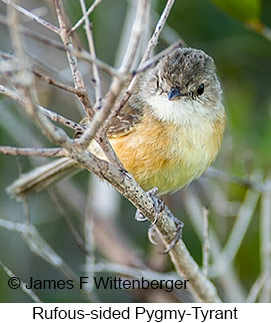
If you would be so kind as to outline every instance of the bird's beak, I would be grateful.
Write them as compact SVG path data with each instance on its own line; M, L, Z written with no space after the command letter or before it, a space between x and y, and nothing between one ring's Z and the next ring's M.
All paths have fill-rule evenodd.
M168 99L171 100L172 100L178 97L183 96L185 95L179 91L181 90L177 87L174 87L173 89L172 87L168 93Z

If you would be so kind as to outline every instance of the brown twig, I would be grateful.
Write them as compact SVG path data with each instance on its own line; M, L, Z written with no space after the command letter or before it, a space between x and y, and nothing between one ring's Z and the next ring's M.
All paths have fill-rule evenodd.
M16 156L18 155L27 156L51 157L61 157L66 156L66 154L65 149L61 148L24 148L5 146L0 146L0 154Z
M33 70L33 72L35 76L51 85L52 85L66 91L77 95L80 96L84 95L84 90L72 87L59 82L48 76L38 71Z

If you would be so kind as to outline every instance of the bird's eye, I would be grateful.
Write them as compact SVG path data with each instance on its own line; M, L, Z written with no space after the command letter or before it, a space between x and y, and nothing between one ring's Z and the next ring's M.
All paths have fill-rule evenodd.
M204 84L202 83L197 89L197 93L198 95L202 95L204 91Z

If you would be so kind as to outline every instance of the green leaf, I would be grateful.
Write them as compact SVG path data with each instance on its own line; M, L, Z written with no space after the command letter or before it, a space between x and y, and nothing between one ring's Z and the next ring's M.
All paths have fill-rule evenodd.
M244 22L258 21L260 17L261 9L261 0L212 0L217 6L230 15L236 19L240 20Z

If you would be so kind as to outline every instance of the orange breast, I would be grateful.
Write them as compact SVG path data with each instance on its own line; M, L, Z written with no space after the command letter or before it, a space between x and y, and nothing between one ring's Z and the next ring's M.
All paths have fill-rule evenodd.
M150 115L145 116L142 121L134 127L133 131L121 137L109 139L116 153L127 170L132 174L143 189L148 190L154 187L158 187L160 194L173 191L185 185L200 175L210 164L216 156L221 144L224 127L221 122L217 121L212 127L213 131L203 134L197 134L197 129L161 122Z

